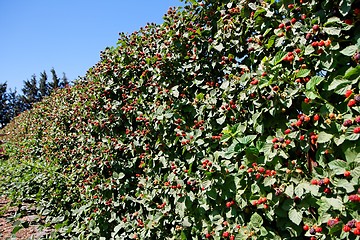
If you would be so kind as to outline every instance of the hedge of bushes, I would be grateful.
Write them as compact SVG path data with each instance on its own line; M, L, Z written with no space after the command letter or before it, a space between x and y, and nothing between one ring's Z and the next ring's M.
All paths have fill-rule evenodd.
M359 39L360 0L329 1L298 0L294 1L205 0L201 2L189 1L184 9L169 9L161 25L149 24L130 35L121 34L117 46L104 49L101 59L75 86L58 91L18 117L3 130L11 132L5 148L10 160L0 162L1 188L16 203L35 201L38 210L56 230L52 237L59 239L303 239L358 239L360 232L359 201L360 150Z

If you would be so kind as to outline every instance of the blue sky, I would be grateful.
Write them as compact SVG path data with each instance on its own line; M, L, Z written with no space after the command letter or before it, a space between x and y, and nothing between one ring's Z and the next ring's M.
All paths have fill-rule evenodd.
M115 46L120 32L132 33L148 22L163 23L162 17L170 6L180 6L184 4L179 0L50 0L0 0L0 83L7 82L9 88L16 89L21 92L24 80L30 79L33 74L39 75L44 69L50 76L50 69L54 68L60 78L64 71L69 80L75 79L79 76L83 76L89 68L98 62L100 52L108 46Z

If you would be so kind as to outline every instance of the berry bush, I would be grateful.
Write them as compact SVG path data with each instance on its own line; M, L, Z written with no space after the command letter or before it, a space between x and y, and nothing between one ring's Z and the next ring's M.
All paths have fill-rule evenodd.
M6 137L5 151L9 158L0 162L0 187L16 204L26 201L33 201L38 210L55 229L53 236L58 239L334 239L360 239L360 192L359 187L360 165L360 97L359 92L360 62L360 1L356 0L291 0L276 1L272 0L204 0L200 2L191 0L181 9L170 8L161 25L149 24L130 35L121 34L116 47L110 47L101 52L101 59L75 86L58 91L15 119L3 130L12 134Z

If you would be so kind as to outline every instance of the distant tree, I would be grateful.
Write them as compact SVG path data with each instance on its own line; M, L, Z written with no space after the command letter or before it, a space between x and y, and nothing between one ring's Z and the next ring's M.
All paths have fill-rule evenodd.
M0 128L4 127L5 126L7 122L6 118L7 114L7 106L6 99L7 101L6 95L7 87L7 83L2 83L4 84L0 84Z
M10 122L13 118L17 116L22 112L26 110L26 107L22 99L22 96L18 94L17 90L15 89L13 92L10 88L8 95L7 93L7 110L8 122Z
M70 84L71 83L67 80L69 79L67 78L65 73L63 71L63 74L60 85L61 88L64 88Z
M46 96L50 95L52 91L58 88L63 88L70 84L64 72L61 79L57 76L56 72L53 67L50 71L51 71L52 79L50 83L48 83L48 76L45 70L40 73L40 78L38 82L36 75L32 75L31 79L24 81L24 86L22 89L22 95L18 94L17 90L12 91L11 89L7 93L7 83L0 84L0 128L4 127L8 123L15 117L25 110L31 109L33 104L42 100Z
M22 99L25 105L26 109L30 109L32 106L32 104L38 102L40 98L39 95L39 89L37 85L37 81L35 73L32 77L31 80L28 80L24 81L24 86L22 90L23 94Z
M45 69L41 74L40 72L39 88L40 98L42 99L44 97L49 95L50 94L49 89L49 87L47 83L47 75L45 71Z
M51 92L56 89L60 87L60 80L57 76L56 72L53 67L51 70L52 78L52 82L48 85L50 85L50 92Z

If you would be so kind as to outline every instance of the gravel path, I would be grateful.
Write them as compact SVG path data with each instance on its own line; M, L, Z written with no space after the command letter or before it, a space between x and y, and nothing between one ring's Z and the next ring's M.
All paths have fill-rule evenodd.
M35 209L28 204L24 204L22 207L23 212L25 212L25 216L15 220L12 218L15 216L18 209L17 207L8 207L9 200L5 197L0 197L0 240L16 239L18 240L35 239L39 239L51 233L52 229L46 229L40 230L39 216L35 214ZM13 237L12 232L17 223L21 222L24 227L17 231Z

